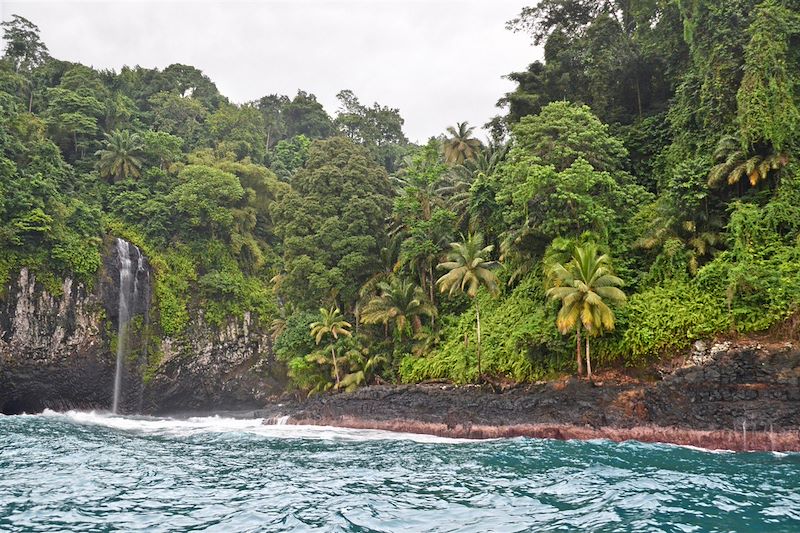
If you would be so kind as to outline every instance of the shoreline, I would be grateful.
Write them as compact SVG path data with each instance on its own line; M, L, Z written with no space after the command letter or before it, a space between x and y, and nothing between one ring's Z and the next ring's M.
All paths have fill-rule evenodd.
M476 439L506 437L624 441L629 440L690 446L712 450L800 452L800 351L789 343L761 344L750 340L722 344L710 353L689 359L663 371L660 379L642 380L610 370L603 373L593 382L572 377L532 384L522 384L499 390L486 386L433 383L409 385L374 385L350 393L332 392L305 399L273 404L256 411L266 422L288 414L290 424L322 425L436 435L443 437Z
M609 426L603 427L584 427L566 424L519 424L500 426L467 424L452 426L446 424L420 421L411 419L371 420L345 416L335 419L324 419L296 418L290 416L285 424L296 425L327 426L354 429L379 430L400 433L433 435L439 437L478 440L519 437L558 440L590 440L601 439L619 443L630 441L655 444L664 444L691 447L709 451L752 452L800 452L800 431L759 431L736 432L732 430L699 430L676 427L640 426L625 428ZM265 424L272 425L273 420L265 419Z

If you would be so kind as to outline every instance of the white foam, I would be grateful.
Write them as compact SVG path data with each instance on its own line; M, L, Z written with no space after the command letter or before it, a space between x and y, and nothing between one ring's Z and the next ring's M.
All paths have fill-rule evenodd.
M183 437L206 433L243 433L275 438L350 441L392 440L397 441L408 440L420 443L444 443L475 442L469 439L455 439L422 434L402 433L379 430L353 429L327 426L295 425L286 423L290 417L280 417L277 424L264 424L263 418L247 419L239 419L216 416L181 418L115 415L108 412L90 411L76 411L58 412L46 410L37 416L61 419L75 424L100 426L120 431L146 435L158 435Z

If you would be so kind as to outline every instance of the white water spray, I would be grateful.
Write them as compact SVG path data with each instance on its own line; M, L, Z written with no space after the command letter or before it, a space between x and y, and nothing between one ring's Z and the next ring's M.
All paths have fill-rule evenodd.
M116 242L117 254L119 262L118 326L117 345L117 354L112 407L112 412L117 414L122 390L122 375L125 357L127 352L128 334L128 327L133 309L138 296L138 290L137 275L138 271L144 268L142 255L137 248L123 239L117 238ZM134 269L130 255L131 245L136 249L138 257L138 263Z

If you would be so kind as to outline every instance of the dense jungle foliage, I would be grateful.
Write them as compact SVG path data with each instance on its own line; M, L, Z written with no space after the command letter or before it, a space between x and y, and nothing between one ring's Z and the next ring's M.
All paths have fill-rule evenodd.
M399 110L379 104L365 105L349 90L340 91L338 114L329 116L313 94L271 95L240 105L230 102L200 70L179 63L160 70L137 67L105 72L50 57L35 25L17 15L2 24L6 49L0 65L0 279L7 280L21 267L29 267L48 290L59 292L61 278L71 275L91 287L110 237L124 237L145 250L155 270L155 304L162 336L181 336L198 308L212 326L248 312L274 337L274 354L300 390L351 389L365 383L448 379L461 383L483 378L535 380L580 369L581 333L596 365L644 365L703 336L764 330L797 312L800 301L800 125L800 0L542 0L508 23L509 30L528 33L545 57L508 76L517 86L497 102L502 113L486 125L491 139L479 141L472 126L461 122L421 146L408 142Z

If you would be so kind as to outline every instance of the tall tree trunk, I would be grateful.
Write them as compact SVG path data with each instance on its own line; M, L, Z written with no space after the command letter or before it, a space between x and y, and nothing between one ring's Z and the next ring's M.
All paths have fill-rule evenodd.
M583 373L583 366L581 350L581 324L582 323L578 322L576 332L576 353L577 367L577 371L579 378Z
M478 378L479 382L483 382L483 378L481 366L481 330L480 315L479 304L477 296L475 300L476 310L476 317L477 339L476 347L477 357L477 364Z
M435 300L435 294L434 285L435 285L433 277L433 269L432 262L429 262L428 269L429 270L430 282L429 292L430 296L430 303L434 306L436 305ZM435 316L431 314L430 320L431 318L431 327L435 326Z
M635 84L637 100L638 110L638 116L641 118L643 112L642 109L642 99L641 94L640 81L637 73L635 76Z
M428 268L428 272L430 280L429 293L431 305L435 305L434 283L432 269L433 271L432 262L429 262Z
M588 379L591 380L592 378L592 374L590 356L590 344L589 337L587 334L586 339L586 353L587 373Z
M421 319L419 315L414 315L411 320L413 333L415 334L419 333L422 327L422 324Z
M338 369L338 366L336 357L335 348L333 344L331 344L332 358L334 367L335 379L337 388L339 387L340 381Z

